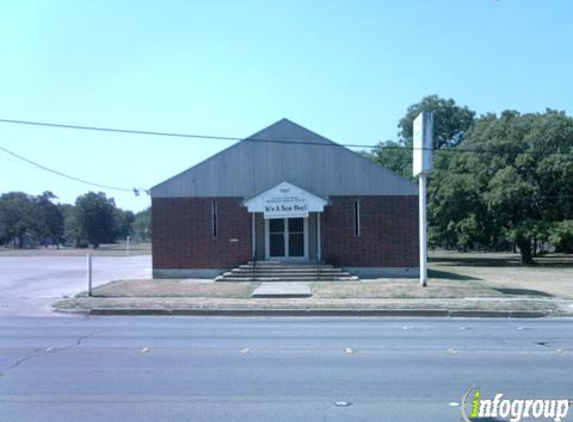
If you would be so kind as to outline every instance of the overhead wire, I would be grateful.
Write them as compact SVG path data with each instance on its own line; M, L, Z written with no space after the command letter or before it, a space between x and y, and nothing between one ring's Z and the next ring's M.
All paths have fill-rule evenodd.
M150 131L94 126L77 125L25 120L5 119L0 118L0 123L65 129L106 132L136 135L170 137L218 140L241 142L268 142L284 144L290 144L355 148L362 148L386 150L432 150L431 148L420 148L396 145L385 145L381 141L378 145L362 144L353 144L349 143L341 144L330 142L311 141L302 139L298 140L291 140L251 137L245 138L228 136L208 135L176 132ZM111 190L126 192L133 192L137 197L142 191L149 194L149 190L144 188L130 188L115 186L94 182L56 170L34 161L4 147L0 146L0 150L33 166L56 175L90 186ZM463 153L467 152L485 154L492 153L499 154L500 150L492 149L484 149L456 147L434 150L435 153ZM569 157L573 157L573 153L557 151L524 150L526 151L513 151L520 154L534 154L538 156L548 156L555 155Z

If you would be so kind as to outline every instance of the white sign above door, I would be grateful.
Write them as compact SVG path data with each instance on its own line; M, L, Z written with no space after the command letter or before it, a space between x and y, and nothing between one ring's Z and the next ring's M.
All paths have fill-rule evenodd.
M323 212L324 206L328 203L323 199L311 194L310 193L287 182L282 183L268 190L245 202L249 212L263 212L265 219L282 218L293 218L308 217L309 212Z

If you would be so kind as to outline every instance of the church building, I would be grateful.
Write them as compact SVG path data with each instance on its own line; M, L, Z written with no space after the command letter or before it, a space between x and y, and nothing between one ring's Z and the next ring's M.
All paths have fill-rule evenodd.
M285 264L324 263L338 267L362 277L417 276L419 271L418 232L418 189L414 183L354 152L287 119L283 119L152 188L153 278L212 278L235 267L251 262L277 261Z

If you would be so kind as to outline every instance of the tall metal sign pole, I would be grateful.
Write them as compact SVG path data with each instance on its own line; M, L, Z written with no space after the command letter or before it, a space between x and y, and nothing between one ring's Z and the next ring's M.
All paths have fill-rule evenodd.
M433 135L433 112L421 112L414 121L413 126L413 175L419 177L419 237L420 267L420 285L423 287L427 286L428 273L427 266L427 203L426 199L427 193L427 174L431 171L432 165Z

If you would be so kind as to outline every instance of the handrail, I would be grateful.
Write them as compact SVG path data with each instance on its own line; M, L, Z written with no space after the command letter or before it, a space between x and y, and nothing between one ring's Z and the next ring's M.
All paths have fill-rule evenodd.
M316 277L317 281L320 281L320 256L317 252L316 254Z
M252 259L252 281L255 281L256 279L256 274L257 256L257 251L255 247L254 249Z

